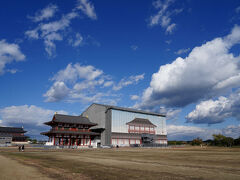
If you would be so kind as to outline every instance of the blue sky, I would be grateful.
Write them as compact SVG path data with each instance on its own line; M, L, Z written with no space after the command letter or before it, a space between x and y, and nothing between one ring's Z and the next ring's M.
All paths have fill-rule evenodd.
M238 111L240 104L240 95L239 91L240 77L239 51L240 35L239 19L240 15L240 1L189 1L160 0L152 1L103 1L76 0L70 1L17 1L10 0L0 2L0 69L0 125L7 126L24 126L30 136L41 138L38 133L47 129L42 123L51 119L54 112L78 115L89 105L94 102L143 109L167 114L168 133L169 139L188 140L197 137L208 139L214 133L222 133L228 136L236 137L240 136L240 115Z

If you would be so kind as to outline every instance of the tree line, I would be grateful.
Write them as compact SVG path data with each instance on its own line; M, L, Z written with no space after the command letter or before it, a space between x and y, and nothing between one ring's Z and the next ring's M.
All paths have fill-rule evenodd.
M213 139L209 139L205 141L204 141L200 138L196 138L191 141L168 141L168 145L184 145L189 144L194 146L198 145L202 145L219 146L229 147L236 146L240 146L240 135L238 138L234 139L235 138L225 136L221 134L213 134Z

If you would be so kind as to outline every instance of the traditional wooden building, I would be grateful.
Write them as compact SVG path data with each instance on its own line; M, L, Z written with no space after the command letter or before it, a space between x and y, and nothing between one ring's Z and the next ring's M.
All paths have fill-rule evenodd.
M22 143L26 142L28 137L24 135L24 133L28 132L23 129L24 128L15 127L0 127L0 136L1 142L0 142L2 145L5 141L6 144L17 143Z
M43 135L49 136L49 140L50 144L49 145L59 146L76 147L84 147L91 146L92 144L92 140L96 139L100 134L95 132L91 132L90 128L97 125L98 124L90 122L87 117L79 116L72 116L59 114L55 114L50 122L43 123L51 127L50 131L41 133Z

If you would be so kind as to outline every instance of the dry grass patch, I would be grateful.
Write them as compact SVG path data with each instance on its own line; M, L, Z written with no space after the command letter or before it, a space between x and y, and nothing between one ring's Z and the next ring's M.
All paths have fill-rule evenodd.
M21 153L3 150L0 149L0 153L6 156L24 163L33 165L39 168L39 170L49 175L49 177L59 179L240 179L240 148L209 148L205 149L197 148L167 149L160 149L122 148L117 149L100 149L78 150L50 150L50 151L42 149L27 149L27 152Z

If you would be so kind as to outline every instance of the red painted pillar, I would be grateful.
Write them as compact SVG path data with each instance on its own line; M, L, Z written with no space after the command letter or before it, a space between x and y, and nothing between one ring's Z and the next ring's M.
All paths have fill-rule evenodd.
M83 136L83 147L85 144L85 136Z
M55 147L55 135L53 138L53 144Z

